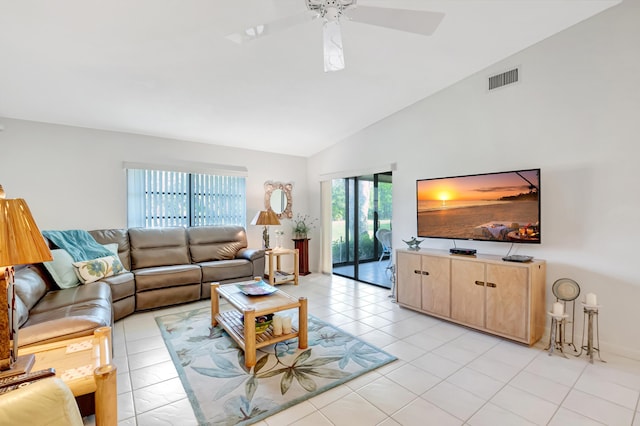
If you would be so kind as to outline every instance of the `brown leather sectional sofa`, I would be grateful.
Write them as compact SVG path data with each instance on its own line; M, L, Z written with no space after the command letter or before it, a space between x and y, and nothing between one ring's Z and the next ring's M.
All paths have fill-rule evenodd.
M88 231L101 244L118 243L118 255L127 272L105 278L95 282L66 289L59 289L42 264L29 265L16 270L16 287L19 325L19 346L37 345L92 334L95 328L108 325L135 312L210 298L210 282L235 282L247 280L263 275L265 262L263 249L248 249L245 228L238 226L204 226L192 227L111 229Z

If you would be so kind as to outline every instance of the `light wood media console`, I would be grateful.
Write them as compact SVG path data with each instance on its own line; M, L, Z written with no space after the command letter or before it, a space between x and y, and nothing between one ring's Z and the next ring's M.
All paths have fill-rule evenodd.
M479 254L475 256L450 255L447 251L424 249L418 250L396 250L396 279L397 301L402 306L479 330L530 345L538 341L544 333L546 315L545 311L546 261L536 259L528 263L506 262L499 256Z

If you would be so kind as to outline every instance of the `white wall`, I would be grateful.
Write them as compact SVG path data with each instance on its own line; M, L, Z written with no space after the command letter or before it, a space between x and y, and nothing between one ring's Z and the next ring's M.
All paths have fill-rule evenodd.
M640 2L626 2L542 42L368 128L309 159L310 198L314 211L319 201L319 176L345 170L359 170L395 162L393 215L394 247L404 246L401 240L416 235L415 179L541 167L542 245L518 247L518 252L547 260L548 305L552 302L551 286L557 278L570 277L580 283L583 293L596 292L602 306L600 316L601 342L605 359L607 349L640 359L640 274L636 265L640 240L639 212L640 208L640 181L637 162L640 130L640 28ZM485 88L488 76L514 67L521 66L521 83L488 93ZM500 243L464 242L462 246L475 248L484 253L505 254L509 247ZM445 240L426 240L422 247L450 248L453 243ZM582 319L579 313L577 336L579 342Z
M264 209L264 182L268 180L294 183L293 196L293 212L307 212L307 179L305 158L211 145L114 132L9 119L0 117L4 130L0 132L0 147L4 160L0 168L0 180L9 198L25 198L40 229L84 229L123 228L127 226L126 203L126 175L122 162L137 162L181 165L185 163L203 163L242 166L248 168L247 187L247 222L251 221L256 212ZM261 247L261 227L246 225L250 247ZM285 237L291 235L291 220L283 220L281 228L286 232ZM287 245L294 247L289 238L284 238Z

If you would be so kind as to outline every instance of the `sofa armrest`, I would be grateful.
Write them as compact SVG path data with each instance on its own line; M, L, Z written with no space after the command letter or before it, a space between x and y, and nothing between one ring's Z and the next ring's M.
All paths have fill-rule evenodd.
M236 257L238 259L246 259L250 261L254 261L261 258L264 258L265 254L264 250L260 249L253 249L247 248L245 249L241 249L237 252Z
M0 399L0 424L6 425L13 424L29 425L68 426L72 425L79 426L83 425L83 421L75 399L72 393L63 381L56 377L38 380L27 386L6 393Z

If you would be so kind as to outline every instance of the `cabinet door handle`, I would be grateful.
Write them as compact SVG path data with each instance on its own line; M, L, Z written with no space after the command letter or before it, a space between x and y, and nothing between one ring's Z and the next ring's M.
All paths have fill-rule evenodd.
M476 280L475 283L475 285L482 286L483 286L486 284L482 281L480 281Z
M414 274L416 274L420 275L421 273L421 271L419 270L414 270Z
M498 286L494 283L489 282L488 281L487 286L492 288L496 288Z
M429 272L427 271L422 271L422 275L429 275Z

